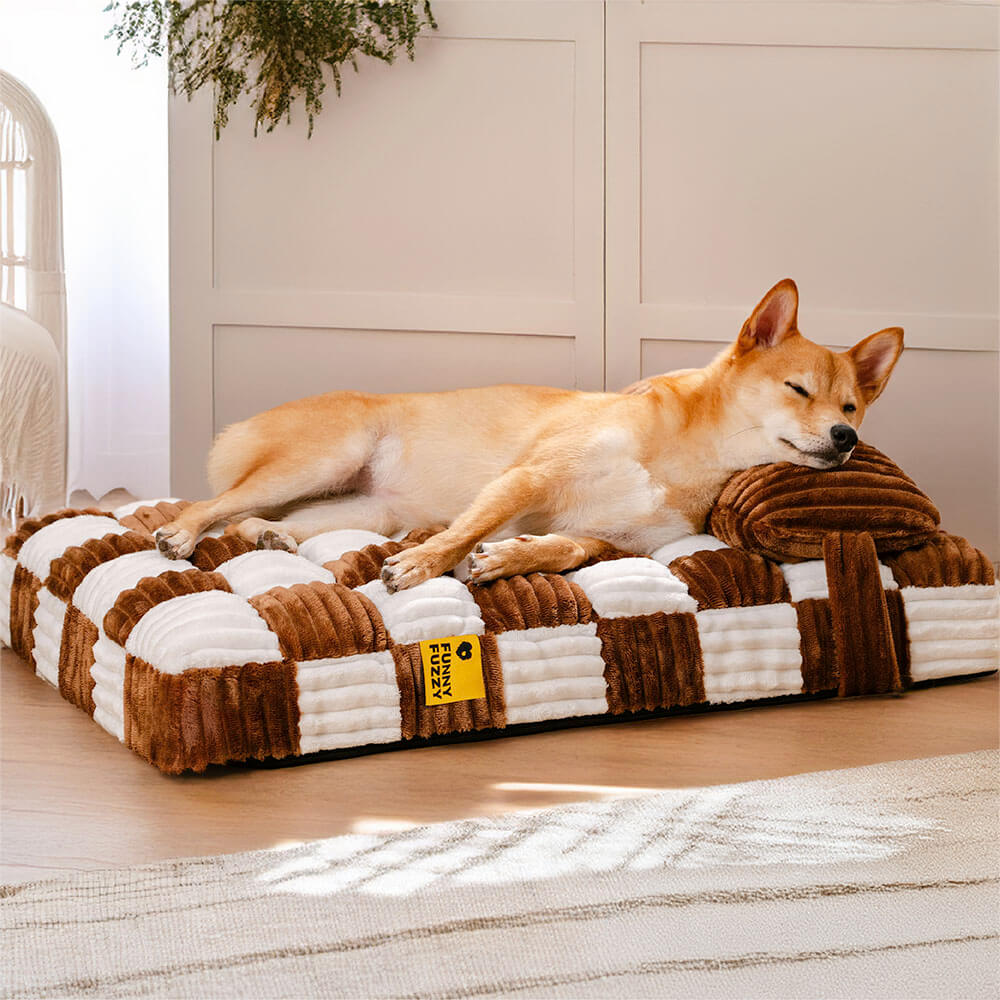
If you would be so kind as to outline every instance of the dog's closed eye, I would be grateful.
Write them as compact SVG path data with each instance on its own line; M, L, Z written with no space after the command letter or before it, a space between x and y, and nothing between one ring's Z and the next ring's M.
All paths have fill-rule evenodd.
M809 398L810 396L809 392L801 386L790 381L785 381L785 385L792 389L797 393L805 398Z

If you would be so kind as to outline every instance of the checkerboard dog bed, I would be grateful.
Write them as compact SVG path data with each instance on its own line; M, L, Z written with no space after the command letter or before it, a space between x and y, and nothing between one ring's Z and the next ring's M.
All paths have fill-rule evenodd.
M623 552L563 575L539 573L472 586L448 575L391 595L378 577L384 558L427 537L416 531L397 541L366 531L331 531L303 542L298 553L262 550L219 530L203 536L189 560L169 561L158 552L151 534L185 505L175 500L131 504L112 512L68 510L23 523L0 555L0 638L119 741L167 773L238 761L331 756L507 731L571 725L583 720L621 720L697 706L717 706L790 696L847 696L901 691L915 683L986 672L998 667L998 594L990 561L962 538L939 531L933 504L882 455L863 446L841 471L818 473L782 464L734 476L711 513L709 533L683 538L644 558Z

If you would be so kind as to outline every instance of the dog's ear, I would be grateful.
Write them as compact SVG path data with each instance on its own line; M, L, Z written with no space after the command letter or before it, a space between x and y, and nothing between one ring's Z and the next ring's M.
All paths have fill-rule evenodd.
M884 329L865 338L845 353L855 366L858 385L866 404L870 404L881 394L903 349L903 328L893 327Z
M768 348L776 346L797 330L798 291L795 282L789 277L779 282L767 292L745 323L737 340L737 347L741 354L758 347Z

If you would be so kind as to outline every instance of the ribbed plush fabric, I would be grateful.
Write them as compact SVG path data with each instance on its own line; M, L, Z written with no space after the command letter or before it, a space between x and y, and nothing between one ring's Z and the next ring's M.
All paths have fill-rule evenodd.
M823 539L830 533L866 532L872 536L878 553L897 552L928 541L936 535L941 516L932 502L892 461L872 446L859 442L850 460L840 468L820 471L787 463L759 466L735 474L725 486L708 518L709 530L729 546L751 550L782 562L822 558Z
M398 689L394 662L391 652L381 651L340 658L323 658L300 662L296 672L301 753L359 745L391 743L402 739Z
M497 636L496 642L503 665L504 697L508 724L556 719L563 717L598 714L606 710L604 664L596 622L545 628L504 631Z

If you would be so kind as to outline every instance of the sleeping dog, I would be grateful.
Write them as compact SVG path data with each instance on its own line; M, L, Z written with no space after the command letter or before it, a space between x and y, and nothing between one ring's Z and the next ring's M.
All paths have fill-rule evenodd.
M755 308L735 340L707 366L651 377L619 393L592 393L533 386L507 385L434 393L380 395L339 391L288 403L226 428L215 441L207 467L215 498L195 503L155 534L160 551L174 559L189 555L200 533L217 521L243 519L230 528L260 547L295 551L298 542L332 529L363 528L389 535L405 528L443 526L431 539L386 559L381 576L390 592L408 588L455 568L462 560L471 583L535 571L557 572L572 569L612 546L645 554L686 534L700 532L712 503L732 473L759 464L785 461L822 470L839 466L850 457L867 407L882 393L903 347L903 330L890 328L874 333L844 353L835 353L804 338L797 329L798 292L787 278L773 287Z

